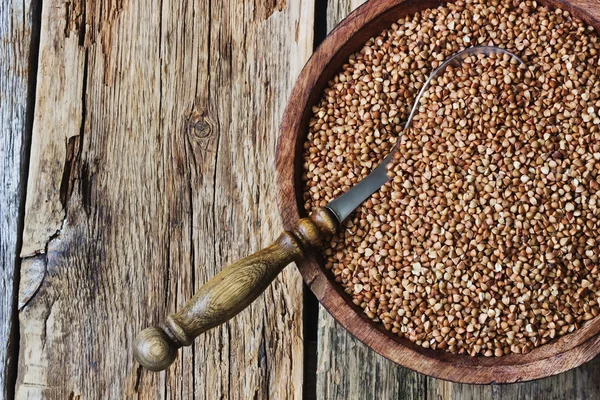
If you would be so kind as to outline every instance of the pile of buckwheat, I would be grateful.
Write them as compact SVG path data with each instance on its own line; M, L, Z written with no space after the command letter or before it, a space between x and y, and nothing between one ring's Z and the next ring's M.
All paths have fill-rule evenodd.
M304 153L305 206L307 210L324 206L363 178L399 143L388 172L392 180L356 210L324 250L327 268L369 317L384 324L387 329L421 346L461 354L493 356L526 352L557 337L572 332L599 314L600 280L600 116L600 43L594 30L564 11L547 9L532 2L463 0L401 19L354 54L325 91L323 98L314 108ZM505 56L471 56L459 67L449 69L428 88L408 131L402 130L418 91L432 70L447 58L467 47L486 44L507 48L526 62L524 67Z

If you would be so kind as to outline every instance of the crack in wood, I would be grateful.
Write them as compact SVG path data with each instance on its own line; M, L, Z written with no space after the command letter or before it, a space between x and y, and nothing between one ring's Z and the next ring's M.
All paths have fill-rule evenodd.
M0 180L2 184L0 191L0 398L13 398L18 366L19 340L18 300L17 296L20 278L20 260L18 252L22 242L21 232L23 225L24 204L33 111L31 99L35 92L35 76L37 69L37 47L39 31L35 23L38 16L38 1L27 2L11 0L5 0L0 7L0 86L2 90L0 98Z
M284 11L287 6L287 0L254 0L254 10L255 20L265 20L272 16L276 12L280 12Z
M313 38L299 34L299 43L293 41L298 18L307 2L285 5L266 20L254 22L240 16L251 14L252 4L240 3L198 2L183 5L178 1L164 0L158 12L139 0L69 3L78 10L67 16L63 1L44 3L38 92L36 96L35 139L28 196L30 200L23 255L28 260L45 260L21 307L21 340L19 378L16 385L19 396L58 398L182 397L237 398L255 389L272 398L291 398L301 393L301 348L295 338L300 312L280 310L285 302L272 304L273 312L264 316L262 331L245 330L257 311L238 317L237 323L206 335L206 349L194 345L167 374L155 375L141 371L128 354L133 336L149 315L161 316L194 290L203 274L212 274L240 248L245 250L259 243L231 237L260 225L264 231L271 229L272 222L257 223L256 218L277 218L274 207L257 213L254 203L274 204L271 178L255 177L272 158L254 152L273 151L278 113L295 74L308 56L304 42ZM260 371L244 353L259 336L266 365ZM193 104L208 112L191 126L183 111ZM295 296L298 276L277 288L277 293ZM256 190L243 187L232 172L241 167ZM120 12L105 19L100 30L97 16L106 15L114 4L125 4ZM64 27L74 19L80 23L66 36ZM274 351L284 351L280 362L274 362ZM268 333L277 327L284 330L276 336ZM266 34L276 41L260 41Z
M18 297L18 312L24 309L36 295L41 287L46 274L47 258L45 254L34 256L22 260L21 265L21 276Z

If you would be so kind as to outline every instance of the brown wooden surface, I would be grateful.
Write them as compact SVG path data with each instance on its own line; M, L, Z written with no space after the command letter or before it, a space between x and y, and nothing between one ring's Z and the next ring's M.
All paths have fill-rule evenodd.
M133 398L266 399L302 398L307 377L303 376L302 286L295 268L287 268L257 302L230 322L203 335L192 347L184 349L170 371L156 374L144 371L132 359L133 338L143 327L160 322L169 313L181 308L195 290L225 266L271 242L282 229L277 214L274 164L277 129L292 84L312 50L315 1L160 1L152 4L138 0L42 2L38 76L31 77L29 49L32 25L36 29L35 5L10 1L0 4L0 137L3 185L0 189L0 280L0 399L9 398L15 390L17 398ZM600 361L595 360L578 369L550 378L524 384L476 386L455 384L429 378L389 362L352 337L321 308L316 397L324 399L370 398L463 399L593 399L600 390ZM328 30L361 1L339 0L327 2ZM18 172L27 161L27 144L32 133L25 227L18 230L26 175ZM14 316L11 289L20 274L18 313ZM35 124L32 131L26 127L26 100L32 102ZM20 342L13 347L4 339L20 336ZM594 7L594 0L577 0L583 7ZM21 240L22 263L15 255ZM18 367L16 386L10 373Z
M364 399L381 399L390 398L403 399L470 400L505 399L509 400L534 399L592 399L600 397L600 358L595 359L581 367L552 377L526 383L499 385L478 385L460 384L422 376L385 359L354 338L342 327L321 307L319 315L318 377L317 396L323 399L345 399L359 396ZM329 3L327 23L328 30L332 29L337 23L362 2L354 0L341 0ZM360 376L366 378L361 382L347 380L346 376Z
M10 0L3 0L0 4L0 399L11 397L14 390L13 380L16 369L17 330L16 317L16 285L19 265L18 248L20 241L21 215L25 183L28 147L28 96L30 88L29 82L35 49L33 41L33 21L37 2Z
M166 374L144 371L131 357L135 334L181 307L197 288L225 266L273 241L281 229L276 206L273 163L278 124L293 81L312 51L313 2L258 1L240 2L164 0L150 4L143 0L83 1L43 1L37 91L23 237L22 308L19 313L20 331L17 398L87 399L116 398L302 398L302 287L298 272L288 267L259 300L229 323L205 334L183 352Z
M313 211L310 217L300 219L292 230L283 232L273 244L226 267L202 286L185 305L181 310L168 316L165 322L158 327L147 328L138 335L134 343L134 354L137 361L144 367L153 371L161 371L169 367L175 359L177 350L183 346L190 346L199 335L226 322L250 305L260 295L265 291L282 269L292 262L300 260L308 254L319 250L328 239L338 231L339 223L334 214L325 207Z

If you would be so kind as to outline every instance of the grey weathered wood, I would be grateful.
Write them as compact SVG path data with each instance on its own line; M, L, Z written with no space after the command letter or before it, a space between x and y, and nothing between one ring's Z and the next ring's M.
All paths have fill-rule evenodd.
M327 32L329 32L352 11L367 1L368 0L341 0L339 1L331 1L327 3L327 24Z
M26 153L28 143L27 120L28 79L30 71L30 55L32 36L32 21L35 2L10 0L3 0L0 4L0 399L7 398L12 391L12 375L16 366L16 358L14 352L16 348L15 338L12 334L17 327L14 323L16 307L15 301L15 279L17 275L18 261L19 223L25 183L23 172L27 157Z
M426 376L396 365L379 355L352 336L342 327L321 307L319 319L318 345L317 382L316 394L318 399L422 399L426 389Z
M524 383L501 385L471 385L459 384L428 378L428 388L427 399L462 400L468 399L479 400L534 400L540 399L551 400L597 399L600 392L600 359L597 358L580 367L555 376Z
M432 378L427 378L427 392L423 394L423 398L434 400L475 400L492 399L493 391L493 385L479 385L459 384Z
M285 231L270 245L229 265L202 286L186 304L183 308L176 313L170 314L160 326L147 328L138 335L134 343L134 354L137 361L144 367L153 371L161 371L167 369L175 359L180 348L191 345L196 338L207 331L226 322L245 309L261 295L288 264L300 261L321 248L327 239L338 231L339 222L334 213L326 208L321 208L313 211L309 217L298 220L294 228Z
M504 385L471 385L457 384L429 378L427 398L445 400L463 400L467 399L480 400L534 400L541 399L548 400L597 399L600 392L600 359L597 358L576 369L554 376L530 382Z
M397 365L391 362L374 352L352 336L331 317L321 305L319 311L317 358L317 381L316 394L318 399L412 399L421 399L426 390L426 377L422 375ZM364 2L363 0L342 0L328 2L327 13L327 30L331 31L337 23L354 9Z
M197 398L201 399L302 398L302 286L298 272L288 267L257 302L228 323L201 336L192 347L184 349L169 371L157 374L142 370L132 357L133 338L143 328L157 323L188 300L195 290L224 266L266 245L280 232L273 167L278 123L293 81L312 51L313 5L312 0L235 2L165 0L150 4L144 0L73 1L43 1L39 68L22 253L27 276L21 291L19 370L16 391L17 398Z
M509 385L497 385L493 387L493 399L520 400L534 400L542 398L546 400L581 399L581 400L596 399L600 396L600 357L593 360L576 369L551 377L531 382Z

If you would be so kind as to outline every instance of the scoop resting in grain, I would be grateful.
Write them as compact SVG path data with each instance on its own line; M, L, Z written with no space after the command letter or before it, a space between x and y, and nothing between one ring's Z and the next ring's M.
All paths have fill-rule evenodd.
M421 346L474 355L499 356L513 352L522 353L572 331L599 314L598 251L600 147L598 39L594 31L562 10L549 10L534 3L468 1L432 9L401 20L365 45L332 81L314 110L305 147L304 168L306 210L324 205L364 178L399 141L396 156L388 172L392 180L362 205L325 249L326 266L354 301L371 318ZM417 92L431 71L453 53L477 44L497 45L515 53L527 63L523 68L501 57L474 58L460 68L450 69L427 90L410 130L401 131Z

